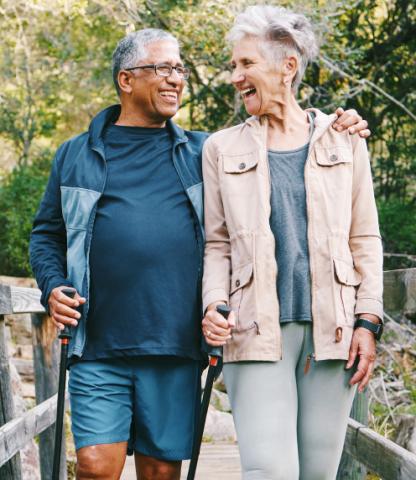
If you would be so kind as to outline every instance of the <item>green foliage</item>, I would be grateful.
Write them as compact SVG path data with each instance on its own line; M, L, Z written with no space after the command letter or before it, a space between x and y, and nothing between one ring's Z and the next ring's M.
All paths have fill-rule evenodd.
M35 159L31 165L17 166L0 187L0 246L0 272L5 275L30 276L31 272L28 257L29 238L33 219L43 193L50 168L51 152L45 151Z
M410 254L415 253L416 237L416 210L414 202L404 203L395 197L389 200L379 199L378 206L381 233L383 238L384 246L384 250L388 252L397 252Z
M132 30L148 27L168 29L181 40L183 61L192 69L183 104L175 120L185 128L212 131L240 122L246 115L229 81L228 61L231 53L224 39L236 13L252 2L244 0L133 0L118 2L107 0L16 0L0 3L0 27L5 34L0 41L0 80L3 88L0 94L0 137L13 147L18 169L14 176L36 174L38 151L53 150L66 139L86 129L92 117L105 106L117 102L111 75L111 55L119 39ZM387 252L416 254L416 204L415 199L416 161L416 125L414 114L416 110L416 64L414 60L416 10L410 0L364 0L347 5L342 1L316 0L268 0L270 4L287 6L310 16L322 41L321 57L308 71L299 93L302 107L315 106L331 113L338 106L355 108L369 123L373 134L369 141L382 229ZM7 273L29 272L27 262L22 260L26 254L26 242L1 231L2 249L17 259L16 270L1 257L0 274L7 263ZM29 226L34 210L21 208L15 222L2 207L2 220L8 216L8 224L17 232L17 224ZM13 198L6 202L4 197L10 183L18 180L12 175L2 187L2 204L13 210ZM22 206L31 205L35 197L19 200ZM43 189L42 177L37 177L39 191ZM22 228L21 235L27 235L28 229ZM30 166L33 161L33 169L20 168ZM32 181L27 177L28 189Z
M355 109L368 121L373 133L368 142L372 158L376 194L380 210L380 223L384 236L386 251L394 253L416 253L416 210L415 195L416 173L416 65L414 58L416 39L414 32L416 13L413 2L406 0L364 0L357 4L347 6L333 17L321 60L309 73L307 78L313 89L309 102L318 106L323 100L331 110L336 104Z

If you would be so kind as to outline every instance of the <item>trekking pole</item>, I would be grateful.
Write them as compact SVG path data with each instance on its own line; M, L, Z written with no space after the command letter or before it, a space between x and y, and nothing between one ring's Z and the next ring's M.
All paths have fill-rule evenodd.
M191 459L187 476L187 480L194 480L199 456L205 423L211 395L213 384L216 377L217 367L219 360L222 356L222 347L210 347L208 352L209 358L209 366L204 390L199 421L194 441ZM227 319L232 310L226 305L217 305L216 310L226 319Z
M53 462L52 480L59 480L60 463L61 455L61 450L63 427L63 422L65 402L66 374L68 345L71 338L72 338L71 327L66 325L60 333L58 337L60 339L61 347L61 352L59 376L58 387L57 410L55 429L55 444ZM74 298L76 290L71 288L65 288L60 291L70 298Z

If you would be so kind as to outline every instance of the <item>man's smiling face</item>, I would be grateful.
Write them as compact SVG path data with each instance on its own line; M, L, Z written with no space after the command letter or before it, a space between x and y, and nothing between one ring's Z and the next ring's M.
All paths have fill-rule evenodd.
M157 75L153 69L148 68L144 69L137 69L130 72L133 78L131 84L132 90L128 100L134 105L135 110L141 118L151 125L165 121L174 116L180 107L185 80L181 79L174 68L169 78ZM183 66L178 46L175 42L163 40L151 43L146 46L147 56L138 62L137 66L149 64L169 64L173 66Z

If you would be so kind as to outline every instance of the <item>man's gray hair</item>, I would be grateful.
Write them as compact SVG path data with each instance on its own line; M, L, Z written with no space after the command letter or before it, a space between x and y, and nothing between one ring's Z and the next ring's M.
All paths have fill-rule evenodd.
M295 13L285 8L264 5L249 6L248 8L237 16L234 24L226 38L233 44L248 36L258 37L262 42L262 51L265 56L278 63L289 56L296 56L299 61L298 70L292 82L292 90L297 91L309 62L317 56L319 51L318 43L309 20L304 15Z
M118 95L120 95L120 88L118 82L118 75L121 70L137 66L138 62L147 56L146 45L159 41L171 41L177 44L179 49L179 42L173 35L166 31L152 28L148 28L133 32L124 37L118 44L112 55L112 67L113 81Z

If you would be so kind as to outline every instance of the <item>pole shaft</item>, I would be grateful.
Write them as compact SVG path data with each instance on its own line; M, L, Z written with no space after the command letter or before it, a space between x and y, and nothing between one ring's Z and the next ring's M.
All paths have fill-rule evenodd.
M195 436L192 455L187 477L187 480L193 480L195 476L202 440L206 418L210 401L211 394L215 377L216 370L215 366L210 366L208 370L206 382L205 386L204 391L197 431Z
M53 464L52 480L59 480L60 461L62 442L63 422L64 418L65 402L66 372L66 366L68 345L67 342L61 341L61 353L60 366L58 390L58 395L57 414L55 428L55 444Z

